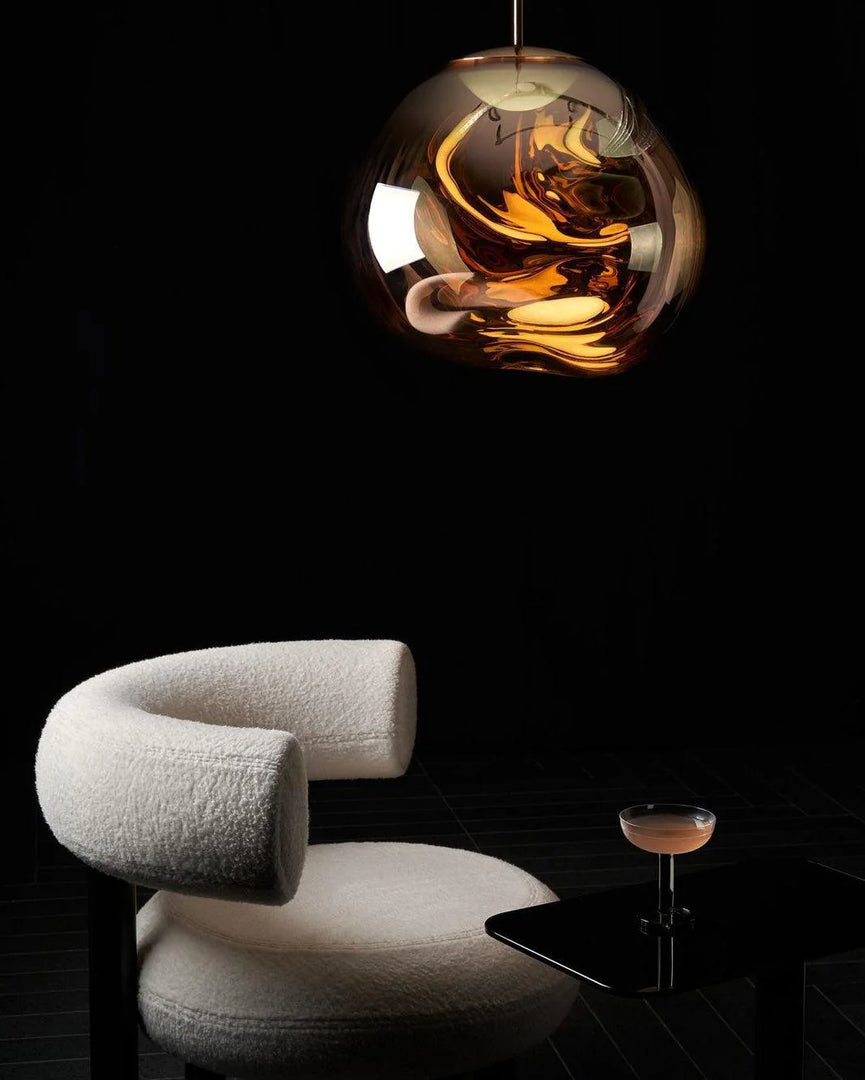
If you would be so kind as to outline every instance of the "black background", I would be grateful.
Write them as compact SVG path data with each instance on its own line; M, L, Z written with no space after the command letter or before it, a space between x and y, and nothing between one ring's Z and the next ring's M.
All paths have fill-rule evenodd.
M109 666L160 653L250 640L394 636L411 644L421 675L421 747L542 748L712 742L765 743L807 724L817 739L836 738L858 728L861 691L859 225L862 129L856 104L853 4L823 3L803 21L755 13L756 5L527 4L527 40L580 54L636 91L675 148L705 207L710 247L699 294L649 362L607 381L480 373L415 356L379 334L354 294L340 239L341 211L363 153L403 94L453 57L507 40L506 0L440 7L386 1L342 10L310 4L296 27L287 3L98 4L85 0L57 11L37 4L6 10L8 312L4 394L7 672L3 680L10 747L27 757L49 704L76 682Z

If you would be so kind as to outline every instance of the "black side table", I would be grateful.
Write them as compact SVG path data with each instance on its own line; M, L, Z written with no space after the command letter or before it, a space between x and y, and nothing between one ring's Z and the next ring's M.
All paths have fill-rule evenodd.
M804 1043L804 962L865 945L865 882L812 861L797 859L756 859L710 870L678 875L676 900L694 913L694 927L666 936L644 934L638 918L657 906L657 888L654 882L497 914L486 920L489 935L585 982L622 997L682 992L746 976L754 976L757 994L755 1060L755 1077L777 1080L801 1080Z

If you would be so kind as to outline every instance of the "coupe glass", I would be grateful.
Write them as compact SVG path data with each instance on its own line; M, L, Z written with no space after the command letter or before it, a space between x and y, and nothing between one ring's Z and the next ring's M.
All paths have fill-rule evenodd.
M619 819L624 836L639 849L658 854L658 912L639 918L643 932L668 934L690 926L693 921L690 911L675 905L674 882L674 856L694 851L705 845L712 836L716 821L715 813L700 807L680 804L650 803L628 807L620 812Z

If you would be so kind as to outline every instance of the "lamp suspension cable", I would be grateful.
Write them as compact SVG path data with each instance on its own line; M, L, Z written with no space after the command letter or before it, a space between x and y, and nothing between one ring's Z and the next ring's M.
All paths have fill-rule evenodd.
M517 53L521 53L524 43L523 0L512 0L512 32L514 48Z

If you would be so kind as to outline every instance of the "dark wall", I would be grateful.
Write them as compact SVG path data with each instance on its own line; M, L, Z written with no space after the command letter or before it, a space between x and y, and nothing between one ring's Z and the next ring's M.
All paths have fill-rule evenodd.
M397 100L451 57L507 38L507 3L474 2L453 10L383 1L338 17L326 4L305 14L317 31L295 38L287 4L168 5L137 3L81 4L57 14L32 5L12 16L9 43L13 96L9 351L5 402L8 624L15 642L6 689L10 721L26 749L51 701L75 682L104 667L163 652L257 639L394 636L412 645L422 674L422 746L495 740L505 747L770 740L803 718L827 738L856 727L861 683L860 470L856 215L862 150L853 103L853 4L826 3L807 24L755 20L751 4L725 2L694 25L691 5L578 7L560 2L528 5L527 39L581 54L636 91L672 142L706 206L709 254L700 294L651 360L619 378L594 381L477 373L415 357L379 335L353 294L338 230L352 170Z

